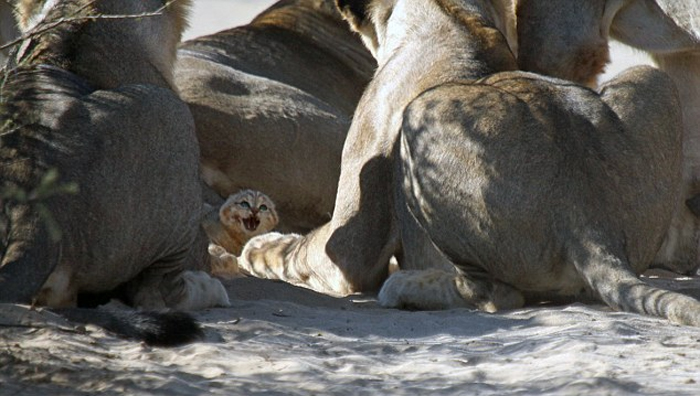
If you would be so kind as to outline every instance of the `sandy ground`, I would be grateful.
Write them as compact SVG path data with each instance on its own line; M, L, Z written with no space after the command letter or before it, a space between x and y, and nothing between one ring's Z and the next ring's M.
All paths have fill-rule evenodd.
M700 395L700 329L673 325L663 320L613 312L601 306L536 307L496 314L486 314L464 309L438 312L408 312L380 309L371 296L335 299L281 283L245 278L226 282L233 306L193 313L207 330L207 340L172 349L154 348L119 339L94 326L76 327L46 313L31 312L15 306L0 306L0 395L185 395L582 395ZM244 23L256 12L266 7L271 1L198 0L188 38ZM700 289L700 280L683 278L655 282L697 294ZM640 62L634 54L621 54L614 66Z
M154 348L116 338L95 327L77 328L44 314L21 312L33 325L24 328L15 322L0 320L0 395L141 395L439 395L700 395L700 329L672 325L663 320L610 311L600 306L535 307L497 314L487 314L464 309L436 312L408 312L378 308L371 297L335 299L281 283L245 278L226 283L233 302L230 308L194 313L207 330L207 341L170 349ZM687 279L668 282L678 287L700 290L700 281ZM0 306L0 316L8 316L9 308Z

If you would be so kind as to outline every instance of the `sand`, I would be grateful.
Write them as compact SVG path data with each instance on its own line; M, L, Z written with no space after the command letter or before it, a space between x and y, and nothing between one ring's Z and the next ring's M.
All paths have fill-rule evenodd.
M700 329L670 324L664 320L611 311L601 306L574 305L527 308L492 315L465 309L429 312L409 312L379 308L372 296L355 296L343 299L332 298L286 284L243 277L226 283L233 306L194 313L206 329L207 340L175 348L151 348L139 343L119 339L95 327L77 328L45 314L20 310L21 315L35 315L32 327L17 326L18 320L0 320L0 395L77 395L100 394L199 395L529 395L700 395ZM700 291L700 280L685 278L665 283ZM8 306L0 306L0 317L10 318Z
M94 326L77 327L45 312L34 312L18 306L0 306L0 395L184 395L584 395L700 395L700 329L673 325L664 320L611 311L601 305L575 305L529 308L489 315L466 309L432 312L408 312L378 308L373 295L336 299L277 282L246 278L225 282L233 306L193 313L206 329L207 340L175 348L152 348L139 343L120 339ZM244 23L256 12L266 7L271 1L198 0L188 38ZM700 279L663 276L667 279L652 279L658 284L699 294ZM633 53L620 56L614 66L642 62Z

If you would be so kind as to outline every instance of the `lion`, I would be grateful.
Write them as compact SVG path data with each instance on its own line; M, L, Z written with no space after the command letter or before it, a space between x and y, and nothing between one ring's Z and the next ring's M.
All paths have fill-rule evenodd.
M604 0L580 1L554 0L517 0L517 29L519 36L518 62L522 69L571 80L594 87L609 60L608 41L613 38L650 54L656 64L673 78L680 93L684 127L683 150L683 191L675 204L675 213L664 242L652 264L684 274L695 274L700 264L700 224L698 206L693 204L700 193L700 96L698 89L700 79L700 1L640 0Z
M207 274L207 242L200 224L203 208L199 171L199 150L188 106L176 96L172 68L191 1L63 0L37 4L26 27L29 38L22 42L7 71L0 79L0 174L3 210L0 214L1 251L0 302L35 303L52 307L75 307L79 293L99 293L125 285L129 302L138 308L192 310L228 304L228 297L221 283ZM39 33L61 19L47 34ZM97 15L125 16L106 20Z
M335 295L378 290L382 306L427 309L470 307L490 312L520 307L527 302L597 298L615 309L663 317L678 323L700 326L700 301L646 285L636 276L651 263L674 213L668 204L680 195L681 139L682 125L678 95L672 80L664 73L649 67L632 68L604 86L600 94L571 82L520 71L505 38L507 4L483 0L338 0L338 6L354 30L360 32L378 59L378 71L358 105L344 150L334 219L306 236L269 234L253 238L244 248L239 265L257 276L275 278ZM398 255L401 269L385 281L387 264L391 255ZM423 244L409 244L415 234L429 239ZM451 272L431 263L452 264Z
M342 147L356 105L376 66L375 61L357 36L349 30L331 0L281 0L259 15L249 24L185 42L180 46L175 73L175 81L183 100L189 105L194 117L201 150L202 173L205 181L223 198L240 190L249 189L264 191L276 203L280 218L279 229L285 232L306 232L326 222L332 213L338 182Z

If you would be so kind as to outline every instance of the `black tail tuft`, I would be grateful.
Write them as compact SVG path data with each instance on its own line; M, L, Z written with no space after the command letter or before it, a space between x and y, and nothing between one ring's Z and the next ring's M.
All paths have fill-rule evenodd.
M68 309L51 309L55 312L74 322L97 325L122 337L142 341L149 345L156 346L176 346L196 341L203 337L203 331L194 318L187 313L175 311L145 311L123 310L111 310L70 308Z

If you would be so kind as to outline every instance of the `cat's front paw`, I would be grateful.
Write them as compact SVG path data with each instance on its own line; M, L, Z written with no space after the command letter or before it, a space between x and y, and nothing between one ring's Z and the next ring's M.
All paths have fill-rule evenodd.
M211 274L217 278L228 279L233 279L241 276L238 264L238 258L219 245L214 244L210 244L208 248L211 261Z

